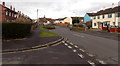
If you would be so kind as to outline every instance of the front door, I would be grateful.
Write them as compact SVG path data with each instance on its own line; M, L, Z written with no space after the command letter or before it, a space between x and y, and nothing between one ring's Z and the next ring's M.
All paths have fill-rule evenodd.
M101 29L102 27L101 23L99 21L98 23L98 29Z

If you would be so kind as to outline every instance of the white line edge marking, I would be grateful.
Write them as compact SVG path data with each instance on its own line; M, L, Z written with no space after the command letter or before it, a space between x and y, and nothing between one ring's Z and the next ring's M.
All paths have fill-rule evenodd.
M73 52L77 52L77 50L73 50Z
M69 44L73 45L75 44L71 43Z
M86 51L82 49L78 49L81 50L83 52L84 52Z
M95 66L95 63L91 61L86 61L93 66Z
M93 57L95 55L88 53L87 54L88 56Z
M65 41L68 42L69 44L69 41Z
M73 47L69 46L67 47L71 49Z
M75 48L78 48L77 44L76 46L75 44Z
M82 59L83 58L85 57L81 54L78 54L78 57L79 55Z
M65 43L66 46L69 46L67 45L69 44Z
M103 64L108 64L103 61L99 59L95 59L100 63Z

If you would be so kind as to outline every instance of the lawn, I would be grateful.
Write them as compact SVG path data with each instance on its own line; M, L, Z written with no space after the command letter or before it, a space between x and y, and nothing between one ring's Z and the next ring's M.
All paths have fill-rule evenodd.
M40 37L53 37L60 36L58 34L48 31L41 31L40 33Z
M49 30L45 28L42 27L44 26L40 26L40 30Z

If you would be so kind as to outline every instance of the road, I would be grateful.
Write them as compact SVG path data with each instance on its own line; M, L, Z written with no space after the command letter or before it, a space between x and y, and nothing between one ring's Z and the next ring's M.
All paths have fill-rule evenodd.
M110 39L99 37L95 36L82 33L74 32L75 31L70 31L68 28L57 26L55 30L51 30L54 32L59 34L64 37L68 38L72 43L76 44L80 47L86 49L86 51L90 52L90 53L94 54L98 57L107 62L111 64L118 64L118 41Z

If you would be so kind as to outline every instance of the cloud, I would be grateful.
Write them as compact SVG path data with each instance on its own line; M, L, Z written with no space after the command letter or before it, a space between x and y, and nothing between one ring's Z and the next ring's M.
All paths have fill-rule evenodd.
M76 16L74 15L81 16L85 16L83 15L87 12L91 12L96 11L102 8L103 7L111 7L112 2L113 3L118 4L116 3L120 1L116 0L108 0L110 1L104 0L1 0L1 2L4 1L6 2L6 6L9 7L11 5L17 9L15 10L19 10L21 11L25 14L29 16L34 19L37 18L37 9L39 9L39 17L44 17L42 16L46 15L46 17L56 18L67 17Z

